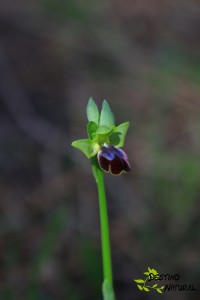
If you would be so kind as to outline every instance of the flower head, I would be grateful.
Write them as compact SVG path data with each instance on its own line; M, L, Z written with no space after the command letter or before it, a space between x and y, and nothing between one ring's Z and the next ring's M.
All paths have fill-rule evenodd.
M110 145L105 145L107 146L102 146L100 151L98 152L97 156L99 165L104 171L109 172L113 175L119 175L123 172L127 172L130 171L131 168L129 162L128 163L128 158L125 152L121 149L115 148L114 146Z
M126 134L129 127L129 122L123 123L117 126L115 126L114 116L106 100L103 101L102 109L100 115L96 105L92 98L90 98L86 109L88 120L87 130L88 134L88 139L77 140L72 143L72 145L80 150L89 158L97 156L98 163L100 168L107 172L113 175L119 175L123 172L128 172L131 168L126 153L120 148L123 147Z

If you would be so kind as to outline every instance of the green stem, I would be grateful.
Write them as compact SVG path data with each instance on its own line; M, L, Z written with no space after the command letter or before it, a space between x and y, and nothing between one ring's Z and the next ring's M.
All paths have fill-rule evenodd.
M107 211L106 196L105 191L104 178L102 170L98 167L97 162L98 161L92 160L91 159L92 167L93 171L97 185L98 190L99 202L100 216L101 234L102 248L103 270L104 278L103 287L103 292L104 300L115 300L113 285L112 271L111 256L110 243L109 230L108 215Z

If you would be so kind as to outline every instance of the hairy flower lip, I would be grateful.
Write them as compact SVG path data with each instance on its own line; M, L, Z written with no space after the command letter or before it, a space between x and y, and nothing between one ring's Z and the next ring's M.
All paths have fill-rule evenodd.
M105 145L103 146L102 146L100 151L99 151L97 156L100 168L104 170L105 172L109 173L109 172L113 175L119 175L123 172L129 172L131 169L130 165L128 161L128 157L125 152L121 149L120 148L116 148L112 145L103 144Z

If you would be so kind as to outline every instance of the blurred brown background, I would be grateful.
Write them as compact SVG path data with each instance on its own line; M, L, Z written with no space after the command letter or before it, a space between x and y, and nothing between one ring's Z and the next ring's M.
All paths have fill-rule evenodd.
M100 107L103 98L107 100L115 114L117 123L131 121L131 126L126 141L125 148L132 166L132 172L119 177L105 176L107 191L113 259L114 281L117 299L135 299L199 299L200 289L200 119L200 2L196 0L185 1L173 0L130 1L32 0L1 0L0 9L0 208L0 299L39 300L53 300L58 299L81 300L102 299L101 292L102 273L100 235L97 192L88 161L80 152L70 146L72 140L86 137L86 117L85 110L88 99L92 95ZM148 266L156 269L160 273L180 274L180 283L195 284L197 292L170 292L160 295L153 291L149 293L140 293L133 280L142 277Z

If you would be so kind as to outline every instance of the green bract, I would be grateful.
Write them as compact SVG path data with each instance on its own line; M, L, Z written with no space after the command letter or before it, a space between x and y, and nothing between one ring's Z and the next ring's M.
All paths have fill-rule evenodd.
M102 145L106 144L110 144L118 148L123 146L128 128L129 128L129 122L123 123L115 127L115 123L114 116L107 101L105 99L103 102L101 112L100 114L97 106L92 97L90 97L87 106L86 110L88 121L87 127L88 139L83 139L74 141L71 145L80 150L89 158L90 158L96 155L100 149Z

